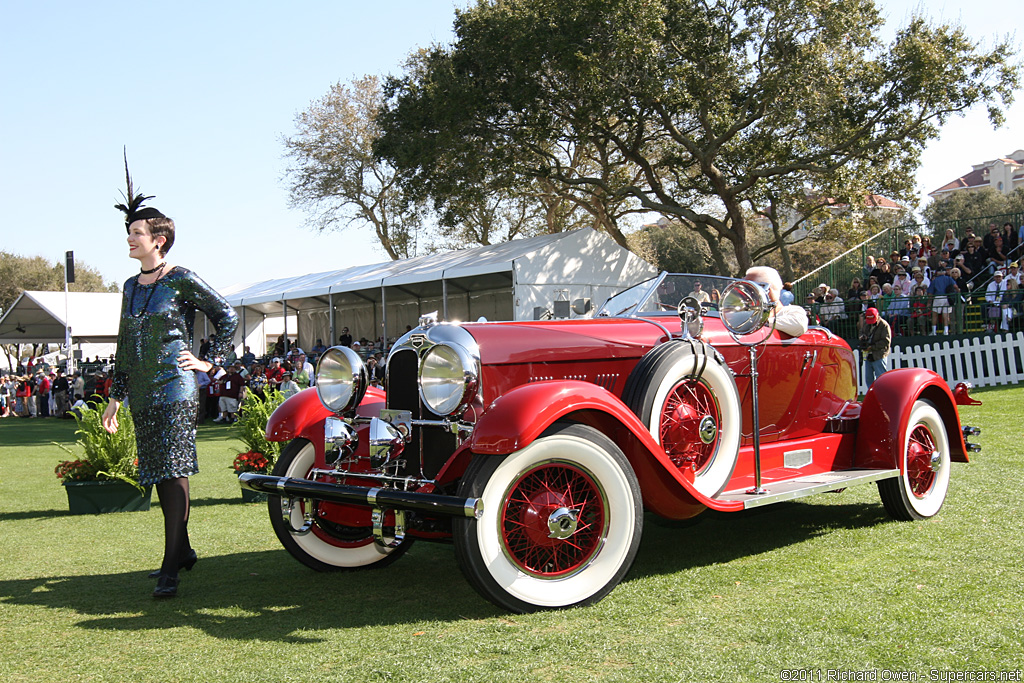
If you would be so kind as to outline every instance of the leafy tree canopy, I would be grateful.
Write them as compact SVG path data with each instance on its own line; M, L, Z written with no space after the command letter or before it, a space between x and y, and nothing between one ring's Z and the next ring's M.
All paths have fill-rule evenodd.
M10 307L25 290L41 291L64 291L64 262L51 262L41 257L25 257L0 250L0 310L7 311ZM84 292L118 292L120 287L114 282L105 283L100 272L81 262L75 262L75 282L69 285L69 291Z
M986 105L996 125L1020 80L1008 40L984 50L955 25L936 25L916 16L887 45L878 37L882 22L872 0L483 0L456 15L454 44L431 48L412 61L406 74L387 81L375 152L394 166L411 193L440 202L488 191L496 178L509 185L540 177L580 193L634 201L637 208L689 223L711 244L723 239L732 246L739 271L752 264L748 215L809 185L837 197L874 192L898 198L908 197L922 147L950 116L978 104ZM579 149L602 161L594 172L570 162L570 153Z
M635 253L646 260L660 270L681 273L715 273L716 269L708 247L698 234L693 231L692 227L663 219L658 223L646 225L629 235L630 248Z
M380 132L376 120L383 98L377 77L367 77L333 85L328 93L296 116L296 134L283 140L291 163L286 172L292 205L307 210L317 230L343 230L353 223L371 224L381 245L392 259L406 258L421 253L497 243L520 237L566 230L590 225L616 227L616 221L630 210L624 197L601 202L592 195L566 192L564 186L539 178L511 178L505 173L480 176L470 192L449 196L436 213L429 212L421 197L409 194L389 163L373 157L372 145ZM595 168L600 161L578 150L569 153L577 165ZM414 54L409 65L414 65L420 56Z
M1018 213L1024 213L1024 188L1019 188L1008 196L992 188L985 188L977 191L959 191L951 193L942 198L933 200L923 209L922 214L929 224Z
M395 172L388 164L372 157L372 144L378 134L375 121L382 101L379 79L369 76L348 84L336 83L326 95L295 116L296 134L284 140L287 156L292 160L286 171L292 205L304 209L313 216L315 226L321 231L341 229L354 222L372 225L379 241L390 258L395 260L416 255L417 238L422 222L420 212L406 200L397 184Z

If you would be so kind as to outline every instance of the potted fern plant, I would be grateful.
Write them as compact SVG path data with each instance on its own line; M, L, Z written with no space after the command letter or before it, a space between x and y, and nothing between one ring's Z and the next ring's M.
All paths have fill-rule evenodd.
M76 445L82 450L80 455L64 444L54 443L74 459L59 462L54 471L66 490L71 514L91 514L107 512L145 510L150 508L151 487L140 487L138 479L135 432L130 413L123 404L118 411L119 430L112 435L103 428L101 420L104 405L93 407L86 404L75 415L78 439Z
M266 388L262 396L253 391L247 391L242 403L238 420L235 424L239 438L245 445L246 451L238 453L231 466L236 473L253 472L264 474L271 472L281 449L281 444L266 440L266 428L271 415L285 400L284 395L275 389ZM241 488L243 502L257 502L266 500L266 494Z

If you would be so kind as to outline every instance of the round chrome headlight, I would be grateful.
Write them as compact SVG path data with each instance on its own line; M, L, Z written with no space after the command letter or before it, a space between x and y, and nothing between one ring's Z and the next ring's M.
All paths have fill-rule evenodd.
M722 293L719 309L722 322L729 332L738 336L745 336L757 332L767 323L772 309L767 290L761 284L746 280L738 280L728 285Z
M421 360L419 376L419 391L421 399L426 407L435 414L443 416L455 414L465 407L475 396L478 384L477 364L468 351L458 344L443 343L433 346Z
M365 366L357 353L346 347L338 346L328 350L319 359L315 373L317 394L324 407L336 413L344 413L358 405L365 393L368 383L368 375Z

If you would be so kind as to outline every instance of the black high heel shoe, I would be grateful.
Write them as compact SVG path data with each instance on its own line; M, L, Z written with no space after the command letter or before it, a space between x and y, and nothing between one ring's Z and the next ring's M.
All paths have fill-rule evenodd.
M190 554L179 560L179 570L184 569L190 572L197 561L197 555L194 549L189 552ZM159 569L148 574L148 578L155 579L161 577L161 570Z
M160 575L158 582L152 594L154 598L164 598L175 597L177 593L177 587L179 583L179 577L175 576Z

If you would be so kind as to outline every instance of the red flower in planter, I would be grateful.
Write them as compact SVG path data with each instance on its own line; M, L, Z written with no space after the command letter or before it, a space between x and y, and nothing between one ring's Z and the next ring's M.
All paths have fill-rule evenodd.
M269 461L263 454L255 451L248 451L250 452L241 453L235 458L232 467L236 473L250 472L261 473L266 473L269 466Z
M63 482L70 481L92 481L97 479L98 467L92 463L86 460L77 459L72 461L68 460L58 463L54 470L55 475Z

